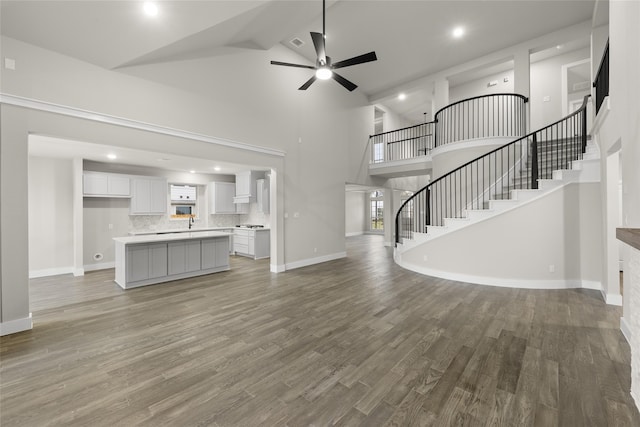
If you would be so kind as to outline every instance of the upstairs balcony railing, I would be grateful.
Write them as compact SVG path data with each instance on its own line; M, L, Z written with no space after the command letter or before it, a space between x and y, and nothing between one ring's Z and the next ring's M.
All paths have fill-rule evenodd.
M435 147L460 141L480 138L503 137L518 137L526 134L526 104L529 99L522 95L509 93L500 93L481 96L466 99L449 105L439 110L434 117L436 124L436 132Z
M443 226L446 218L457 218L466 216L468 210L476 210L487 209L490 200L510 199L510 190L521 189L538 189L538 179L551 179L555 170L571 168L571 161L582 159L586 148L587 138L587 116L586 111L588 96L586 96L581 107L573 113L557 122L515 140L468 162L428 184L404 202L396 216L396 243L401 243L403 239L411 239L414 233L428 233L428 226Z
M427 155L433 148L433 138L434 122L429 122L370 136L371 160L371 164L400 160L405 160Z
M370 136L371 164L402 160L406 160L428 155L433 148L460 141L480 138L503 137L519 137L526 133L526 108L527 98L518 94L501 93L475 97L456 102L441 109L436 113L434 121Z
M593 86L595 88L596 110L596 114L598 113L603 102L605 97L609 95L609 42L607 42L603 56L600 63L599 67Z

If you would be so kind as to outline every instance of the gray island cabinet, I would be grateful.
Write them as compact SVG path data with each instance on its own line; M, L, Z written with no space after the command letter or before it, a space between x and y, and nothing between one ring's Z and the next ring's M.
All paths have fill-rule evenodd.
M229 270L229 233L207 231L199 232L134 236L114 238L115 244L115 282L124 289L132 288Z

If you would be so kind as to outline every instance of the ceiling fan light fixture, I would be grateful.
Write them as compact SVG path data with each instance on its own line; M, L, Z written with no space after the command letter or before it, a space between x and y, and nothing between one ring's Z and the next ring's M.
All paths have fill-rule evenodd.
M157 16L159 11L157 6L154 2L150 1L146 1L143 5L143 8L146 15L149 16L153 17Z
M333 73L332 72L329 68L321 67L323 68L318 68L316 71L316 77L321 80L326 80L331 78Z

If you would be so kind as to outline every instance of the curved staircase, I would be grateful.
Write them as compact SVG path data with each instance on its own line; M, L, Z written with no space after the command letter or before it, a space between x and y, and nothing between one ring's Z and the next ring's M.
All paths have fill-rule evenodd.
M586 96L582 107L562 120L522 137L465 164L432 182L416 193L402 205L396 216L396 246L393 257L399 265L414 271L439 277L462 280L473 283L534 288L598 287L597 272L587 264L597 250L593 244L586 248L575 242L596 219L597 210L590 205L583 212L575 205L595 201L599 192L600 170L600 155L596 144L589 143L586 132ZM548 253L554 253L559 246L569 248L563 253L546 256L544 247L531 249L528 241L535 241L541 234L552 248ZM558 236L546 230L557 226L571 231ZM547 259L527 274L532 260ZM512 257L526 246L529 257ZM549 219L543 215L556 215L559 211L561 219ZM516 266L522 261L521 278ZM572 224L571 216L578 218L578 225ZM551 225L537 229L538 223ZM481 230L493 230L484 236ZM499 221L504 221L504 227L500 228ZM521 236L513 240L509 235ZM511 268L503 268L506 261Z

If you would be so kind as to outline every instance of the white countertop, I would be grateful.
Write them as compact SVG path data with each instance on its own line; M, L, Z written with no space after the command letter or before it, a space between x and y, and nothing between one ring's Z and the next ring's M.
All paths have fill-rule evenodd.
M232 235L232 233L228 233L216 231L194 231L190 232L180 232L169 234L161 234L141 235L122 237L116 237L112 239L117 242L126 244L149 243L165 242L169 241L188 240L219 237L227 237Z
M229 226L227 227L199 227L190 229L186 228L175 229L155 230L145 230L129 231L128 233L130 236L143 235L161 234L172 233L185 233L207 231L213 231L233 229L237 227L233 226Z

